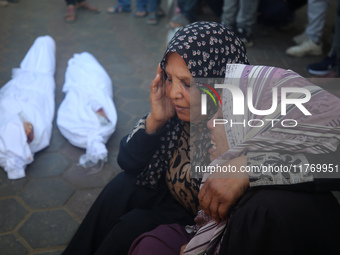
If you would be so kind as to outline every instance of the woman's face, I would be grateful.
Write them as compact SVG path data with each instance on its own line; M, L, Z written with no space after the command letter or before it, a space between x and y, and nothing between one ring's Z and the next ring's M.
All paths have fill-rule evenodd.
M194 85L190 86L192 76L185 62L179 54L175 53L169 53L167 56L165 66L165 74L166 80L165 82L166 94L171 101L174 107L179 118L184 121L198 122L204 119L206 117L201 115L201 95L198 89Z
M222 107L220 106L217 111L212 118L208 121L207 125L211 132L210 136L211 140L212 147L209 149L210 159L212 161L214 160L228 150L229 150L228 140L227 139L224 124L216 124L214 128L214 124L213 120L216 119L223 119Z

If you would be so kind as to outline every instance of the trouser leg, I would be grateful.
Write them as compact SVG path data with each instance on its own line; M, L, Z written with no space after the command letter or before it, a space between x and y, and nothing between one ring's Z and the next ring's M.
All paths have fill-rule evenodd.
M239 10L236 19L236 24L238 28L242 28L248 33L246 34L251 34L251 30L256 21L256 14L258 6L258 0L240 0Z
M306 33L309 38L315 43L320 43L322 34L326 19L327 12L328 8L329 0L309 0L308 3L308 24L306 29Z

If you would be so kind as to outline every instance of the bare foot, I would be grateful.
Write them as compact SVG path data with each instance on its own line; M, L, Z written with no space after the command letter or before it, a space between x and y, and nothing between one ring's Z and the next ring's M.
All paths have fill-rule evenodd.
M98 8L92 5L86 1L84 1L80 3L77 3L77 8L81 9L85 9L90 11L94 11L97 12L98 10Z
M146 17L148 15L147 11L136 11L134 15L136 17Z
M74 22L76 19L76 13L75 6L73 5L68 5L67 8L67 13L65 15L65 20L68 22Z

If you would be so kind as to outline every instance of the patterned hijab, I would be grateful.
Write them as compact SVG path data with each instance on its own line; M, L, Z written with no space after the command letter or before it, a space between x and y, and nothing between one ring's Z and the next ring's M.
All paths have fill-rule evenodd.
M178 30L169 43L167 48L160 63L162 70L165 71L166 60L168 53L174 52L180 55L187 65L189 70L194 78L214 78L210 81L214 82L214 79L220 79L225 77L226 63L232 63L249 64L245 48L242 41L229 29L218 23L201 21L190 24ZM156 151L149 164L137 179L137 184L144 185L154 189L156 188L163 175L168 167L178 140L181 134L183 128L184 122L176 116L168 121L165 127L165 134L161 139L161 144L160 149ZM201 142L197 145L191 164L200 165L200 162L207 162L209 158L208 148L212 145L210 145L209 131L204 121L199 128L203 129L200 136ZM200 180L193 180L192 183L198 192ZM214 113L216 109L208 106L208 115Z
M193 77L202 78L216 78L214 77L224 78L227 63L232 63L249 64L245 48L242 41L229 29L218 23L201 21L190 24L178 30L170 42L164 54L160 64L163 71L165 71L165 66L167 54L171 52L175 52L179 54L186 63Z

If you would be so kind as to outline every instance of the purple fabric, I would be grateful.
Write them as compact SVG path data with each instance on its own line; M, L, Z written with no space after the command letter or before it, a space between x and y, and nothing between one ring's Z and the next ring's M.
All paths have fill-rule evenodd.
M177 224L171 224L169 225L162 225L151 231L143 234L138 237L132 244L128 253L128 255L149 255L153 254L172 255L178 255L182 246L188 243L192 236L186 232L185 227L181 225Z

